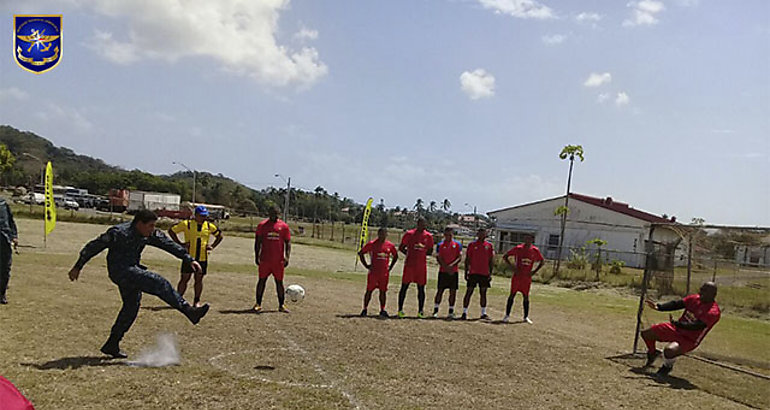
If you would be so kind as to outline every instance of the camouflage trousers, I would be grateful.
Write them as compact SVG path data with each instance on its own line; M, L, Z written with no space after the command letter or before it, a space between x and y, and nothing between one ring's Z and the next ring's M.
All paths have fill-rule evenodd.
M166 279L139 266L134 266L126 268L111 269L108 277L118 286L122 300L122 307L111 330L111 336L120 340L133 324L138 314L143 293L155 295L172 307L181 311L188 304Z

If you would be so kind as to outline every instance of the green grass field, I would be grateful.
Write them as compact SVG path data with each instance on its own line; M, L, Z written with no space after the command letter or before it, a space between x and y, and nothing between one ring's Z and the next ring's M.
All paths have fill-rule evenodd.
M105 360L98 351L120 306L117 288L107 279L103 255L88 264L79 282L71 283L65 277L81 246L106 228L100 225L60 223L43 250L39 221L20 219L22 253L16 256L9 295L10 304L0 307L0 350L4 353L0 373L12 381L41 409L103 408L211 409L266 408L634 408L646 403L649 407L721 408L770 408L769 381L682 357L670 379L658 380L639 368L643 359L625 356L631 349L637 299L614 289L578 290L535 284L532 293L532 324L500 324L509 280L495 277L489 300L492 322L403 319L381 320L357 317L366 277L360 267L353 273L355 257L351 250L296 244L286 282L304 285L308 297L289 314L277 314L273 284L267 287L264 315L250 314L255 282L251 239L229 236L213 254L203 297L213 308L199 326L192 326L177 312L165 308L159 300L146 294L138 320L122 344L133 358L162 332L175 334L183 357L181 365L163 368L134 368L114 360ZM696 353L768 374L770 322L726 313ZM147 249L143 262L175 283L179 262L155 249ZM392 276L388 307L394 314L398 275ZM408 294L406 310L412 318L416 312L415 289ZM646 324L667 319L652 311L643 316ZM435 266L430 266L429 301L435 289ZM478 318L478 296L473 297L470 314ZM518 300L513 317L522 314ZM440 313L446 315L446 301Z

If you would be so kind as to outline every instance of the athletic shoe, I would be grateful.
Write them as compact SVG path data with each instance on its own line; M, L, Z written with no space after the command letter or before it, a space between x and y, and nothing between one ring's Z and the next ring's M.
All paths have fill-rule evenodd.
M480 316L480 320L489 320L490 318L487 314L483 314Z
M367 309L363 309L360 314L361 317L366 317L367 315Z
M509 316L506 315L502 320L503 323L509 323Z
M0 304L8 304L8 303L7 299L5 295L1 296L0 297Z
M449 312L447 318L447 319L451 320L455 319L455 313L453 312Z
M388 318L389 316L387 311L383 310L382 309L379 313L379 317L382 318Z
M668 374L672 371L673 367L674 366L669 366L663 365L657 372L656 374L659 376L668 376Z
M436 310L432 315L433 318L436 319L439 317L438 313Z
M199 302L195 302L194 305L194 307L198 308L202 306L201 302L197 301Z
M111 336L108 340L100 349L101 352L114 358L126 358L128 357L126 353L120 350L118 340L114 339Z
M279 312L286 313L290 313L290 310L286 308L286 306L285 305L281 305L279 308Z
M419 311L417 316L419 319L423 319L426 318L425 314L421 311L420 313Z
M194 324L198 324L201 319L206 315L209 309L209 305L205 303L202 307L193 307L188 305L184 308L183 312L187 317L190 321L190 322Z
M399 318L405 318L406 316L404 312L402 311L398 311L397 316Z
M461 316L460 320L467 320L467 314L465 313L464 312Z
M652 366L657 358L661 355L661 351L656 349L654 352L648 352L647 355L647 360L644 366L644 367L648 367Z
M523 320L523 322L525 322L529 324L533 324L533 321L527 317L526 316Z
M261 305L257 304L255 304L252 309L255 313L260 313L262 312L262 308Z

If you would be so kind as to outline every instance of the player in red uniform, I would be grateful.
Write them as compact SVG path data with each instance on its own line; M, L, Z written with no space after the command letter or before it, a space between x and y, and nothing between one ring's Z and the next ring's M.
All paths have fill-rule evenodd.
M490 287L494 253L493 245L486 241L486 229L480 228L477 232L477 240L470 243L466 252L465 267L465 277L467 285L466 291L463 302L463 313L461 317L462 321L466 319L471 297L476 286L479 286L480 293L481 319L489 319L486 310L487 301L486 296L487 289Z
M438 313L443 293L445 289L449 289L449 302L448 319L454 319L454 308L458 286L458 266L462 258L462 244L453 239L453 229L447 226L444 230L444 240L437 245L436 256L439 267L437 291L434 301L433 317L438 319Z
M516 246L509 250L503 257L504 261L510 266L513 271L510 293L507 302L505 315L503 319L504 324L508 322L511 310L513 306L515 294L521 291L523 298L524 322L531 324L533 323L529 318L529 295L532 278L542 267L544 263L544 259L539 249L531 244L534 240L534 236L527 233L524 237L524 243ZM515 257L515 265L510 262L509 257ZM533 263L539 262L538 266L533 271Z
M664 376L669 374L677 357L695 349L715 324L719 321L721 314L719 307L715 301L717 286L712 282L706 282L701 287L698 294L689 295L680 300L676 300L665 303L655 303L649 298L646 302L649 307L658 311L671 311L685 309L680 318L675 321L670 314L670 321L653 325L649 328L642 331L641 335L648 348L646 367L652 366L660 353L655 346L656 341L670 342L663 351L664 363L656 374Z
M407 231L403 237L400 245L399 250L406 255L406 260L404 265L401 288L399 292L398 307L398 318L406 317L403 311L403 305L410 283L416 283L418 291L418 318L424 318L425 287L427 280L427 256L432 255L434 243L432 234L426 230L427 223L425 217L420 217L417 222L416 229Z
M259 277L256 290L256 303L252 309L259 314L262 310L261 305L267 279L271 274L274 278L279 304L279 311L286 313L290 312L285 306L283 279L285 268L289 263L291 248L290 240L291 236L289 227L285 222L278 219L279 208L274 204L268 210L269 218L259 223L255 237L255 262L258 267Z
M379 316L385 318L389 317L387 311L385 310L389 273L398 260L398 252L394 244L387 240L388 231L386 227L381 227L378 231L378 238L369 242L358 253L361 264L369 270L367 277L367 284L366 291L364 295L363 308L360 315L365 317L372 294L375 289L379 289L380 311ZM365 254L369 254L371 263L366 263Z

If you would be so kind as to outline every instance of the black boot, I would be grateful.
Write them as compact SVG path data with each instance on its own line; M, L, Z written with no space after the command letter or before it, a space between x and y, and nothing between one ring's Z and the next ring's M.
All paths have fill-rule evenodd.
M189 305L185 303L181 310L184 315L189 319L191 323L196 324L206 315L209 309L209 305L205 304L200 307L194 307Z
M105 344L101 347L100 351L105 354L110 356L113 358L126 358L128 357L126 353L120 350L119 345L120 338L111 335Z
M8 303L6 296L3 294L4 295L0 295L0 304L2 304L4 305Z

